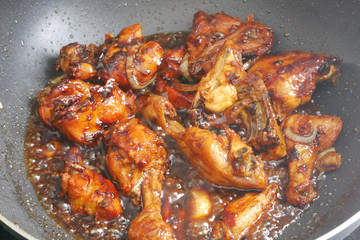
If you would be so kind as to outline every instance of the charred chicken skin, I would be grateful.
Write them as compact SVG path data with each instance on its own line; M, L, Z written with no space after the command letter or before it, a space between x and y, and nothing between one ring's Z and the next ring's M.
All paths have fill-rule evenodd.
M268 186L266 190L261 193L248 193L244 195L244 196L229 203L228 204L220 215L218 220L214 225L211 239L224 239L228 240L233 239L242 239L248 237L254 225L259 223L265 212L273 208L277 201L277 195L279 192L279 186L273 183Z
M62 194L67 194L71 208L73 212L95 216L95 220L112 220L116 218L121 214L123 210L119 193L114 184L99 173L79 165L70 163L67 168L66 172L62 174Z
M155 170L150 170L142 183L141 190L142 188L142 194L143 208L141 212L131 223L129 230L129 240L172 240L177 239L172 229L164 220L161 214L161 210L162 182L164 178L162 173Z
M153 82L156 76L157 71L163 56L163 49L159 44L153 41L142 43L142 33L140 24L136 24L123 29L116 38L112 34L107 34L105 43L100 48L102 52L99 63L99 72L98 76L105 82L111 79L115 79L116 83L124 90L133 89L141 89Z
M329 116L325 115L321 116L294 114L285 119L282 126L286 140L287 150L287 160L289 172L289 182L286 193L287 202L295 206L303 207L314 199L317 195L317 194L311 182L315 163L320 152L331 148L338 136L342 128L342 121L338 118L334 116Z
M339 68L342 60L337 56L329 56L312 52L293 51L291 52L280 52L273 56L265 56L261 58L249 69L248 73L254 74L264 80L266 86L273 104L274 109L279 119L282 120L293 111L297 107L310 101L312 95L316 87L315 84L328 79L335 83L336 83L340 76Z
M242 141L240 137L232 129L226 129L226 136L220 136L208 130L190 126L186 130L177 120L176 110L166 98L154 95L149 97L144 97L137 100L137 105L140 113L142 113L143 117L151 121L155 121L160 126L173 138L177 141L179 149L182 151L189 161L205 179L217 185L247 189L257 188L258 189L265 189L268 183L267 176L263 168L263 164L262 160L254 155L252 149Z
M136 111L134 104L134 95L129 91L127 95L117 87L113 81L108 81L105 86L96 85L87 83L80 80L70 80L66 79L52 87L48 87L41 91L37 96L39 104L39 115L45 124L58 130L71 140L82 145L92 145L96 144L96 140L101 136L105 126L120 121L125 120L134 115Z
M166 170L167 158L167 154L164 147L165 145L161 138L157 136L154 132L145 126L137 118L133 118L126 121L120 122L109 129L105 136L107 144L107 150L106 163L108 171L114 180L119 183L122 193L126 196L132 198L134 203L138 204L140 200L141 188L141 183L150 170L156 170L163 174Z
M251 14L247 17L246 21L242 21L237 18L232 17L222 13L211 15L201 11L199 11L194 16L193 25L187 41L188 51L188 67L190 75L196 79L200 79L213 67L217 54L226 41L230 40L235 43L235 50L239 51L242 56L246 58L252 58L263 55L271 49L273 42L273 33L271 29L264 25L258 22L256 22Z

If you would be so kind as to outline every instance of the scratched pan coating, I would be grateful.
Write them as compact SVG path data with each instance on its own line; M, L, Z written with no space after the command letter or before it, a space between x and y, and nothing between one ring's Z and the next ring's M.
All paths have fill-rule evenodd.
M160 32L190 30L193 14L199 9L210 13L223 12L244 20L248 13L253 13L257 20L271 27L275 34L275 43L272 51L297 49L308 51L312 50L329 54L338 54L343 58L342 77L337 87L326 83L319 85L313 96L314 102L319 106L322 113L339 116L344 121L344 127L335 145L338 152L342 153L343 163L339 170L328 173L320 188L319 197L304 214L302 218L285 230L280 239L315 239L322 236L337 227L360 211L359 163L360 137L360 100L360 85L358 81L360 74L360 5L358 1L319 0L309 1L285 1L275 0L269 1L251 0L245 1L187 0L101 1L27 1L2 1L0 11L0 101L4 107L0 111L0 218L9 229L14 222L21 230L38 239L70 239L69 235L52 221L42 209L26 175L23 144L27 119L36 94L55 74L55 62L61 46L77 41L85 44L103 42L105 34L110 32L116 34L124 27L137 23L142 23L144 35ZM356 222L336 236L341 239L360 223Z

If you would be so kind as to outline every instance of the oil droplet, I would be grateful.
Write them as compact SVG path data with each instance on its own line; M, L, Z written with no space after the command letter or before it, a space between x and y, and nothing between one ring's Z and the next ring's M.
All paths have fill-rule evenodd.
M286 32L283 34L285 35L283 36L288 38L290 35L290 33Z

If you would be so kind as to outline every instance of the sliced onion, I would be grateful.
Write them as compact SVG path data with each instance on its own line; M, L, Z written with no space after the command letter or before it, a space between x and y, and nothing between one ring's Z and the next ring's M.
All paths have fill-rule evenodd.
M133 63L135 55L140 47L142 45L133 45L129 51L129 54L127 55L126 64L126 73L130 86L134 89L141 89L147 86L152 83L155 79L157 74L155 74L153 78L151 78L148 82L144 84L140 84L137 80L133 73L133 67L134 69ZM139 72L143 73L145 70L143 69ZM146 76L147 75L150 73L146 72Z
M322 171L329 171L334 170L339 168L341 164L341 154L336 152L334 147L331 148L326 150L318 154L318 157L316 161L316 165L315 166L317 170Z
M194 82L194 81L189 72L188 63L188 53L186 53L179 67L179 69L181 73L184 77L184 78L190 82Z
M176 82L173 83L173 86L178 90L183 92L187 92L196 91L198 86L198 83L192 84L184 84L176 81Z
M295 133L291 130L291 127L288 127L284 129L284 135L291 140L297 142L301 143L306 144L313 142L315 140L317 133L317 132L316 128L312 122L309 122L309 123L311 126L311 134L308 136L302 136Z

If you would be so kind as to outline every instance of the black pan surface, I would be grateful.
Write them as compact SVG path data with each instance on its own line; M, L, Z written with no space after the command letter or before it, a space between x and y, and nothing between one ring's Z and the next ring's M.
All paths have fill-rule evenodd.
M124 27L136 23L142 23L144 35L167 31L190 30L193 14L199 9L210 13L223 12L244 20L248 13L253 13L256 19L273 28L275 35L275 45L272 51L298 49L307 51L312 50L329 54L338 54L343 58L342 77L338 86L334 87L326 83L320 85L313 96L314 102L324 114L340 116L344 123L343 130L334 146L343 156L343 163L339 170L328 173L320 188L319 197L299 220L286 229L280 239L312 239L329 237L337 231L337 227L348 220L350 227L336 235L336 240L345 236L359 224L360 212L359 162L360 144L360 84L358 80L360 75L360 2L356 0L351 1L325 0L302 1L280 0L263 1L257 0L187 0L99 1L95 0L79 1L50 1L11 0L1 1L0 16L0 101L4 107L0 111L0 220L10 227L23 230L31 236L40 239L70 239L69 235L52 221L42 209L27 178L24 160L24 138L27 119L36 94L55 74L55 61L62 46L75 41L88 44L93 42L100 43L104 40L104 35L109 32L116 34Z

